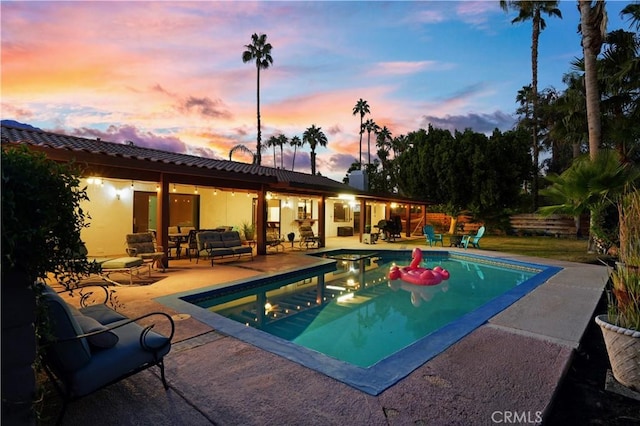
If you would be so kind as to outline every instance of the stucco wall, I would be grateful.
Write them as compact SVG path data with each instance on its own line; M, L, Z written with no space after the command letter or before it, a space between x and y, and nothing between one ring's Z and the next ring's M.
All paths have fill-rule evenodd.
M115 256L125 255L125 236L133 230L133 191L155 192L158 185L154 182L135 182L132 189L131 181L117 180L105 180L100 183L87 184L87 191L90 201L82 203L82 208L90 217L90 226L82 230L82 235L91 256ZM219 226L229 226L239 228L244 223L251 223L253 219L252 204L256 194L236 193L210 187L198 187L198 193L200 200L200 229L215 228ZM318 198L312 198L312 214L314 232L318 235L323 234L327 237L337 236L337 226L354 226L353 204L351 207L350 220L346 222L336 222L333 216L335 202L343 203L346 201L329 199L326 201L325 228L321 233L318 228ZM298 237L297 206L302 197L290 196L281 196L280 223L283 238L292 231ZM380 203L371 203L371 224L374 225L385 216L385 205ZM176 194L194 194L195 187L188 185L175 185ZM170 184L170 190L173 194L174 185Z

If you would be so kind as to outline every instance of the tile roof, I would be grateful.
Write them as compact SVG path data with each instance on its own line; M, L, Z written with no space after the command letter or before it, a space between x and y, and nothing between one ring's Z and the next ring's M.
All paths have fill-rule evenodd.
M36 129L21 128L3 124L1 128L1 140L2 144L10 143L31 145L53 149L82 152L98 155L126 158L137 160L208 169L213 171L230 172L255 177L265 178L269 181L307 189L358 192L351 187L323 176L319 176L256 165L225 160L219 160L178 153L170 152L127 144L108 142L97 139L91 139L52 133Z

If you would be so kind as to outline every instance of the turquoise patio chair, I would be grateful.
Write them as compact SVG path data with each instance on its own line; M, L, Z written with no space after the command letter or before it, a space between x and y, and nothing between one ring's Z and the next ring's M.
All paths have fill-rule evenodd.
M465 250L467 248L469 244L476 248L480 248L479 242L482 237L483 236L485 231L485 227L481 226L478 230L476 234L477 235L466 235L462 237L462 242L460 243L464 246Z
M433 246L433 244L437 244L437 242L440 242L442 247L443 245L443 235L441 234L435 234L433 226L429 225L425 225L423 228L423 233L426 239L426 242L431 246Z

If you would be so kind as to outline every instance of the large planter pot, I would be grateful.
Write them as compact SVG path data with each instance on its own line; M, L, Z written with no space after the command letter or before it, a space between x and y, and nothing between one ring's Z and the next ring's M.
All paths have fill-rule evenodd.
M600 327L603 334L614 377L619 382L625 386L636 391L640 391L640 331L628 329L611 324L608 320L608 315L600 315L595 318L596 322Z

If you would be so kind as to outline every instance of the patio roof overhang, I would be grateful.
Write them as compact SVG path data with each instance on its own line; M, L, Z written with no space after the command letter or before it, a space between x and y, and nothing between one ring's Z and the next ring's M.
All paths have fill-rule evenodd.
M174 183L252 191L275 191L283 193L331 197L336 197L340 194L350 194L362 199L389 202L417 204L425 205L431 204L423 200L414 200L394 194L375 194L362 191L326 177L232 161L211 159L185 154L175 153L127 144L122 144L92 139L57 134L36 129L29 129L2 124L2 145L28 145L31 149L44 153L47 157L60 162L75 162L81 166L85 174L108 178L157 182L168 181Z
M9 146L29 145L30 149L44 153L48 158L61 162L75 162L81 167L85 176L153 182L159 183L163 194L168 194L168 183L194 185L239 191L256 192L258 196L258 211L261 215L256 220L257 230L258 253L263 255L266 250L266 211L265 198L268 192L319 198L322 205L325 199L347 194L359 199L362 211L367 201L427 206L429 202L411 199L392 194L386 195L368 193L320 175L313 175L251 164L206 158L185 154L168 152L129 144L123 144L51 133L40 130L6 125L1 125L1 142L4 149ZM168 195L163 195L159 205L160 215L158 237L163 246L168 246L165 230L168 226ZM319 209L319 227L324 227L325 219L324 209ZM360 234L364 233L364 221L360 222Z

